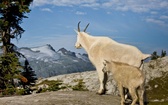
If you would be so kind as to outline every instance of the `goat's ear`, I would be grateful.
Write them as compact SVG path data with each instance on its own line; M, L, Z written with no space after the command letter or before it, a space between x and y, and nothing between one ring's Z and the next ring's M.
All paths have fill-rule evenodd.
M106 64L106 62L104 60L103 63L104 67Z
M106 60L104 60L103 63L105 65L110 62Z
M111 63L109 61L105 60L104 59L105 63Z
M75 28L74 30L78 35L78 32Z

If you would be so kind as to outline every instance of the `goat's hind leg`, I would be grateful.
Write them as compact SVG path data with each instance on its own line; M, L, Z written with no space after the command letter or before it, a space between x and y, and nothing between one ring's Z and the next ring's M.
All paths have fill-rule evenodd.
M118 84L118 88L120 93L121 99L121 105L124 105L125 101L124 93L123 88L121 84Z
M134 88L129 88L129 91L132 98L132 102L131 105L135 105L137 101L138 98L136 93L136 89Z
M145 92L144 86L140 86L138 90L139 102L140 105L144 105L144 90Z

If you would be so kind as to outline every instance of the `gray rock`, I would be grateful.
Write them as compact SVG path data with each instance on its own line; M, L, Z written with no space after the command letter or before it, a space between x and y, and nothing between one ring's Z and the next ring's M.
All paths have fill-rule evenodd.
M83 79L83 83L84 82L86 87L89 91L93 91L96 92L99 88L99 83L98 76L96 71L86 71L88 72L74 73L65 75L61 75L47 78L41 80L39 83L44 80L62 80L64 84L71 86L73 86L77 84L78 83L74 80L80 79ZM155 78L160 77L162 76L164 72L168 72L168 56L167 56L163 58L159 58L158 60L152 60L144 64L144 68L143 71L146 76L146 85L151 80ZM116 86L116 82L113 79L111 75L112 74L108 74L108 81L106 85L107 90L107 94L119 95L117 94L119 94L118 90Z
M120 98L116 96L110 95L105 95L101 96L94 93L96 92L82 91L61 91L62 92L58 91L54 92L49 92L37 94L32 95L20 96L6 97L0 98L0 105L120 105Z

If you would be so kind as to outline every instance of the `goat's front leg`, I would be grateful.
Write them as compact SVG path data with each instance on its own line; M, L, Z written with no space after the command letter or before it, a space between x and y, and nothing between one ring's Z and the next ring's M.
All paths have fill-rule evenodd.
M100 95L105 94L106 90L105 86L107 81L107 73L104 73L102 69L97 69L99 79L100 85L99 91L97 93Z
M120 93L121 99L121 105L124 105L125 101L123 90L123 88L122 83L121 85L119 82L118 87Z

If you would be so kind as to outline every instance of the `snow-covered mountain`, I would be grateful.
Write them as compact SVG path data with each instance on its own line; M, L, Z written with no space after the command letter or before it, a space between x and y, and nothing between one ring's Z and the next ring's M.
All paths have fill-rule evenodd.
M94 70L95 70L93 66L90 62L87 56L87 54L82 54L69 51L68 51L64 48L62 48L57 51L55 51L51 45L48 44L43 46L30 48L26 47L18 48L18 51L24 55L28 59L31 66L35 72L38 78L39 77L48 77L63 74L79 72Z
M48 44L43 46L30 48L25 47L21 48L18 49L19 52L26 56L26 58L31 59L35 59L47 62L48 61L54 61L59 59L60 58L60 54L56 53L56 52L51 45Z

